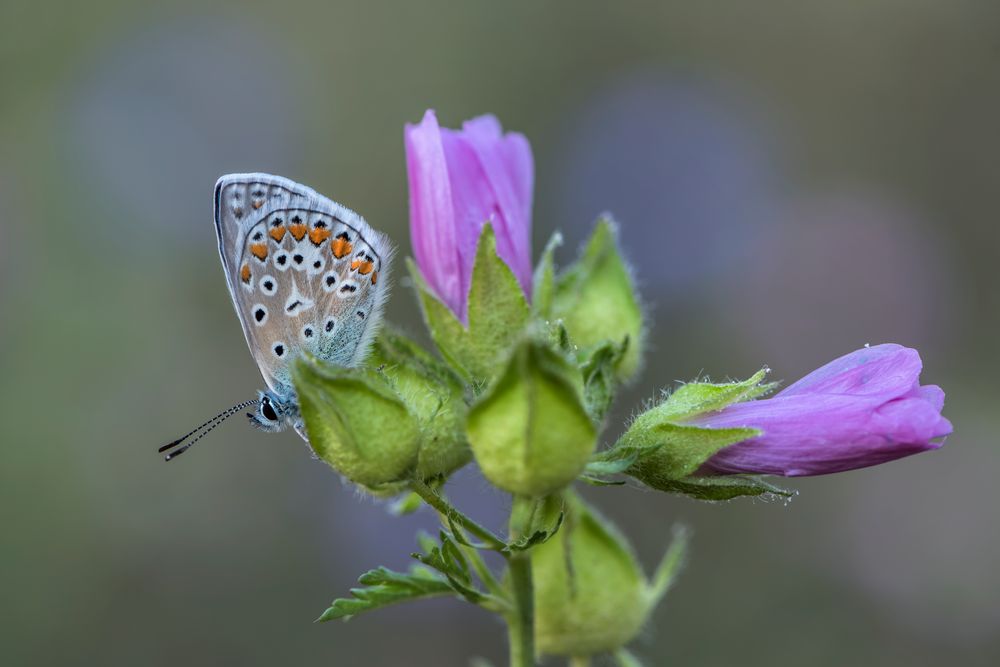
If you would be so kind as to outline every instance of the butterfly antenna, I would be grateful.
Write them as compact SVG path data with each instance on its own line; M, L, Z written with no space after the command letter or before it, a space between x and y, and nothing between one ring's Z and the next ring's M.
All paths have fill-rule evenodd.
M236 405L220 413L197 427L183 436L169 443L158 448L157 452L162 453L179 446L192 436L198 434L192 441L165 456L164 460L169 461L178 456L189 448L196 442L220 424L233 415L252 405L259 404L259 399L252 399Z

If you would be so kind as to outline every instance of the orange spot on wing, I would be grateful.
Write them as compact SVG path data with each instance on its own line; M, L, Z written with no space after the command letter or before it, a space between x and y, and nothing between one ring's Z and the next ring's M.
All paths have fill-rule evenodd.
M312 243L317 246L321 245L325 240L331 236L331 231L326 228L314 228L309 231L309 237Z
M256 210L262 207L263 203L264 203L263 200L254 200L251 205Z
M259 260L263 261L267 258L268 252L267 245L263 243L254 243L256 244L251 244L250 249L251 253Z
M377 272L373 272L371 276L371 281L372 285L376 285L378 273Z
M306 234L307 228L305 224L291 224L288 228L290 232L296 241L301 241Z
M351 253L353 249L353 245L345 239L339 237L331 243L331 250L333 255L338 259L340 259Z
M244 283L249 283L251 276L251 272L250 268L248 264L244 264L241 269L240 275L241 279Z
M374 267L373 263L368 261L355 261L354 264L360 264L356 267L354 267L352 263L352 268L357 268L358 272L363 275L367 275L367 274L372 272Z
M269 234L276 242L280 243L282 240L287 230L283 225L276 226L278 227L273 227L269 230Z

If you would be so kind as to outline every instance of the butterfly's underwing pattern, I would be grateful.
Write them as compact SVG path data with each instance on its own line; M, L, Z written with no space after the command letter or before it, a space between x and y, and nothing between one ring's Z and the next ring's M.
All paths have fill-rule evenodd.
M288 365L302 350L341 366L355 366L363 360L379 324L387 290L387 274L393 249L386 236L374 230L361 216L306 187L281 177L255 173L222 176L215 187L215 221L221 255L229 289L250 350L269 388L284 400L293 396Z

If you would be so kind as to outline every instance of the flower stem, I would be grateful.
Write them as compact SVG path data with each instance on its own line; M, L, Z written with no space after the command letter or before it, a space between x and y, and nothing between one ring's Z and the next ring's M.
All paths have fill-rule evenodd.
M507 617L511 667L532 667L535 663L533 589L531 563L528 552L515 552L508 557L508 574L514 609ZM521 537L524 530L525 513L519 510L526 499L515 497L511 518L509 533L509 540L513 543Z
M452 520L471 534L484 541L488 548L499 551L505 549L507 544L488 529L456 509L420 479L413 479L410 484L412 490L416 493L428 504L444 516Z
M509 560L509 576L515 610L507 617L511 667L530 667L534 665L533 608L533 597L530 561L526 555L518 555Z

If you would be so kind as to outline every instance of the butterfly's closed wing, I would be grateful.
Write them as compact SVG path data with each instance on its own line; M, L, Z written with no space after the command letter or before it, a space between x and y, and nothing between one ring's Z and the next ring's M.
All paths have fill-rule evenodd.
M220 251L231 295L249 346L269 388L285 396L291 393L289 362L303 350L342 366L354 366L362 361L381 318L381 310L387 291L387 272L392 250L386 237L372 229L359 215L303 186L283 178L264 174L235 174L222 177L215 186L215 219Z

